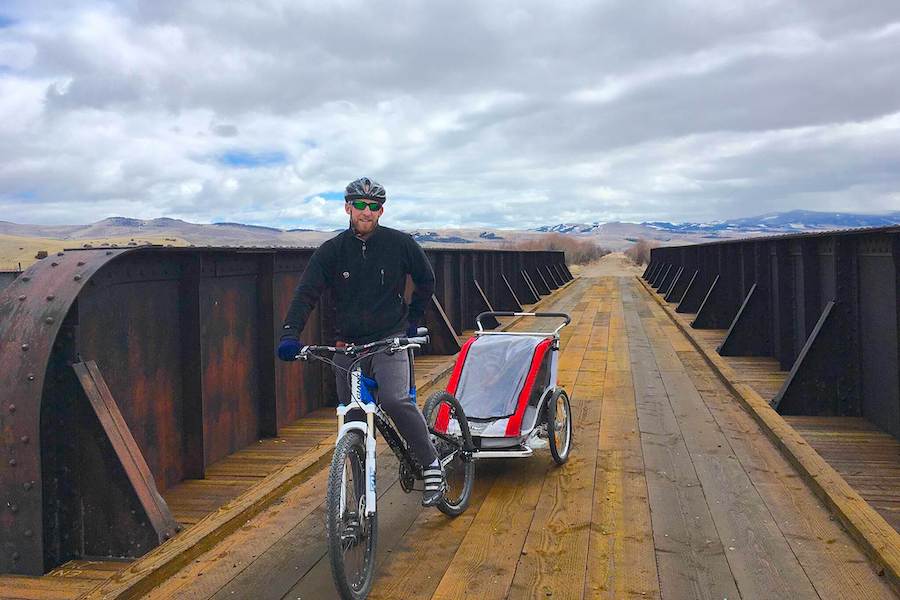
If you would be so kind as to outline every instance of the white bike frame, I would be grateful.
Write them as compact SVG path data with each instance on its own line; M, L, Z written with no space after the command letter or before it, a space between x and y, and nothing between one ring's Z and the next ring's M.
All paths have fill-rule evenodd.
M338 421L338 431L335 444L349 431L356 430L362 433L366 441L365 475L366 483L366 502L365 511L367 517L376 513L376 448L374 419L376 415L384 421L388 420L386 415L375 402L364 402L362 391L363 381L361 367L356 365L350 373L350 402L345 405L339 405L336 410ZM394 338L393 351L405 351L410 348L419 348L428 341L427 330L419 327L419 336L409 339L405 345L399 345L399 338ZM352 409L362 410L366 415L366 420L345 422L345 415ZM340 501L341 514L346 509L346 468L342 472L342 483ZM298 357L304 356L308 347L304 347Z
M336 443L348 432L355 429L362 433L366 442L365 476L366 488L366 501L365 510L367 517L376 513L376 448L374 416L378 414L384 420L381 408L374 403L363 402L361 388L363 384L361 370L357 366L350 374L350 381L351 401L346 405L339 405L336 410L338 418L338 431ZM352 409L362 410L366 415L366 420L345 422L345 415ZM342 482L340 502L340 507L342 514L346 506L346 480L347 474L345 469L342 473Z

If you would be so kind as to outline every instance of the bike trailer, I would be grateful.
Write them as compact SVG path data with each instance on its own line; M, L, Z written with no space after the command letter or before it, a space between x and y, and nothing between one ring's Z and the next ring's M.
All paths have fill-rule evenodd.
M459 354L446 390L458 399L466 416L477 455L484 457L509 457L531 455L536 429L545 423L547 405L557 390L557 367L559 351L559 330L569 322L568 315L561 313L493 313L478 315L479 331L465 343ZM550 316L566 319L564 323L552 332L503 332L485 331L480 326L481 317L489 314L501 316L506 315ZM436 425L453 430L453 423L442 421L439 415ZM546 427L540 433L546 437Z

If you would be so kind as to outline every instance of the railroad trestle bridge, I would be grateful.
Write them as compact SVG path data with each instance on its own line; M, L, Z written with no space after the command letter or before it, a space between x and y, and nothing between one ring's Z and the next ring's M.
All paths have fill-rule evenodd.
M571 392L576 442L569 463L557 469L547 456L479 462L473 505L455 520L419 506L417 497L403 493L388 457L379 474L380 541L374 598L693 598L895 598L900 570L900 465L897 346L900 231L889 229L656 249L643 277L573 277L561 253L475 250L427 250L438 284L426 318L435 343L416 360L420 398L444 384L455 355L482 310L548 309L572 313L573 325L563 331L559 382ZM278 364L273 355L280 321L312 250L148 247L75 250L45 258L0 289L0 534L0 598L333 597L323 538L324 477L334 433L330 376L319 367ZM330 332L330 302L325 299L302 335L304 340L327 340ZM523 319L502 318L492 326L514 330L527 326Z

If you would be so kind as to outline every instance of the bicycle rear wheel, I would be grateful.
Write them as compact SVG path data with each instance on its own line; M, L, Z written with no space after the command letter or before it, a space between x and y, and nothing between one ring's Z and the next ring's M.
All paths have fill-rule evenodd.
M454 396L445 391L438 391L430 395L423 408L423 413L430 430L440 429L439 422L443 406L444 418L448 424L444 433L448 440L435 435L436 441L435 445L440 461L444 466L447 488L442 499L437 506L442 512L450 516L457 516L466 510L473 490L475 475L475 463L471 456L472 442L467 420L460 404Z
M374 578L375 550L377 539L377 514L366 516L365 499L366 495L365 444L364 437L357 431L348 431L336 444L329 475L326 499L326 528L329 556L335 585L342 598L356 600L367 597Z

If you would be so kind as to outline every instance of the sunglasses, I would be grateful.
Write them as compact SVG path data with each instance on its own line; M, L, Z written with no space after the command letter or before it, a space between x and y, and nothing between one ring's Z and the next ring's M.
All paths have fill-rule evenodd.
M378 202L368 202L361 200L357 200L350 203L355 209L360 210L364 210L367 206L372 212L376 212L380 210L382 205Z

